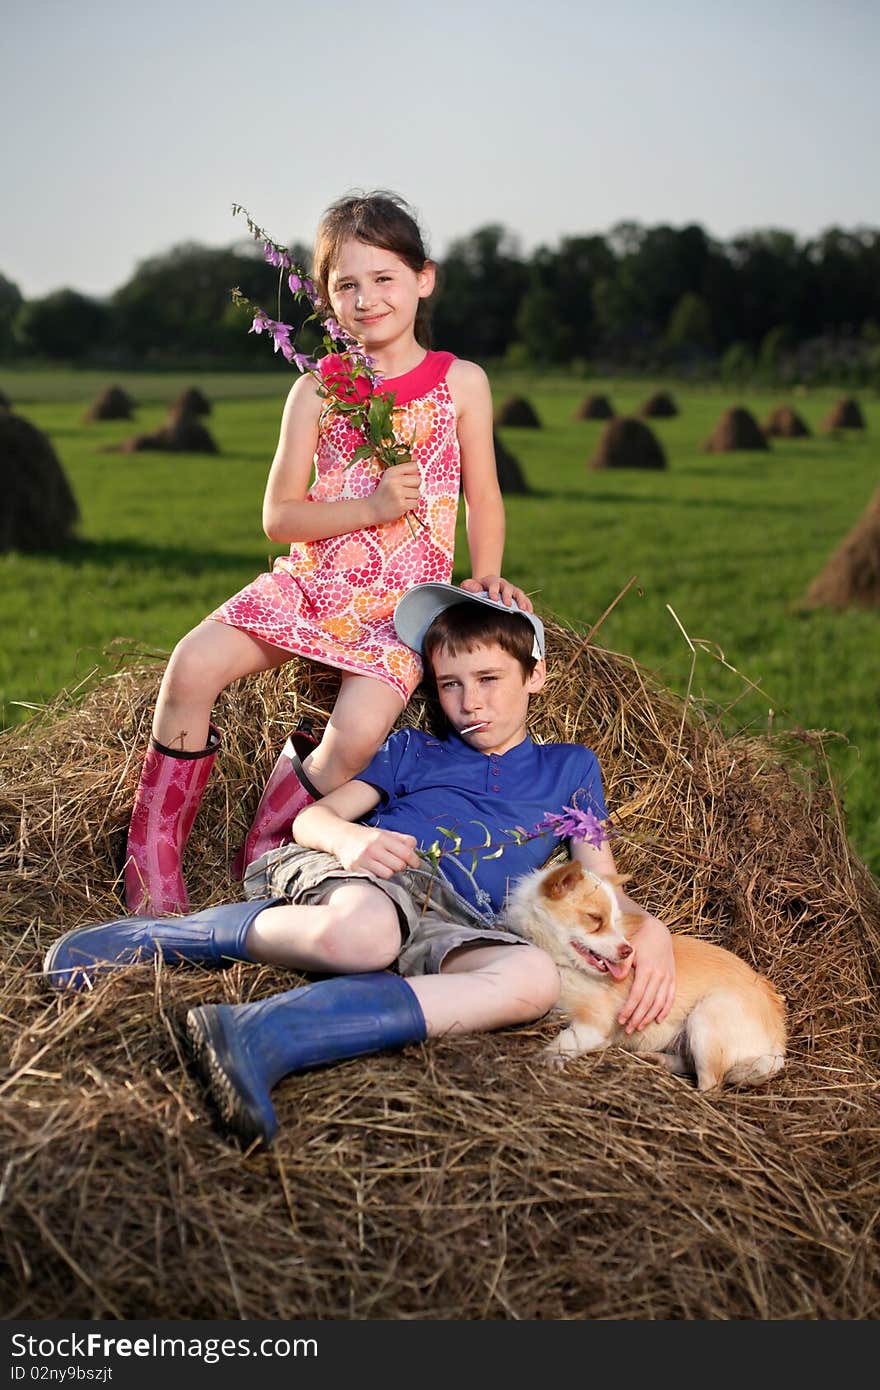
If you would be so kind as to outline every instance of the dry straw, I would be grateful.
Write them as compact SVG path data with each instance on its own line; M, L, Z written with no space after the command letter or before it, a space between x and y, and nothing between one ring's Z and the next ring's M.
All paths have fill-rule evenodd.
M6 1318L862 1319L880 1316L876 1223L880 1202L880 1066L876 1046L880 911L879 886L848 848L835 794L822 774L805 771L777 741L726 737L696 708L662 691L628 658L595 648L570 629L549 621L550 681L533 714L536 738L584 741L598 751L621 836L615 852L635 895L670 922L730 947L768 975L789 1001L790 1055L785 1073L763 1088L699 1096L688 1083L622 1052L582 1059L561 1075L542 1069L539 1053L559 1022L434 1043L289 1078L274 1093L282 1129L271 1151L243 1156L217 1132L180 1046L181 1021L193 1002L257 998L299 982L290 972L240 964L224 972L134 966L87 995L50 995L40 981L40 957L60 931L119 913L112 888L161 668L134 662L0 742L3 1081L0 1305ZM299 715L323 719L337 688L333 673L295 659L279 672L234 686L217 704L225 743L187 854L186 871L195 905L231 896L227 869L281 741ZM434 709L418 695L403 718L430 724ZM822 737L803 733L792 744L813 749L822 769Z
M536 410L528 399L520 395L514 395L505 399L496 410L494 420L495 425L503 427L540 428L541 422Z
M131 419L134 408L134 403L131 397L121 388L114 385L104 389L92 403L85 414L85 422L108 420Z
M880 488L872 497L865 511L851 530L839 544L823 568L812 581L804 598L804 607L827 607L841 609L856 606L880 609Z
M648 418L669 418L677 416L680 412L672 396L664 390L649 396L639 409L639 415Z
M212 410L211 402L198 387L190 386L182 391L173 403L170 409L194 416L208 416Z
M115 447L115 451L130 452L156 451L219 454L220 451L214 438L206 426L183 406L174 405L169 410L164 424L154 433L134 436Z
M719 419L712 433L702 446L705 452L754 451L760 450L765 451L770 447L765 436L754 417L745 407L733 406L725 411Z
M70 484L49 437L29 421L9 411L0 409L0 553L13 549L27 552L59 549L72 539L79 519L78 505Z
M531 492L520 461L502 441L496 430L493 430L493 442L497 473L500 489L504 495L523 495Z
M855 398L847 397L839 399L821 422L820 428L828 433L840 429L857 429L862 430L866 428L865 419L859 403Z
M575 419L583 420L592 419L612 419L615 413L609 398L603 395L589 395L580 403L575 412Z
M663 469L667 468L667 459L661 443L649 425L642 420L634 417L617 417L610 420L600 436L595 452L589 462L589 468L597 470L612 468Z
M774 408L767 417L762 428L764 435L770 437L797 438L810 437L811 431L802 418L791 406L783 404Z

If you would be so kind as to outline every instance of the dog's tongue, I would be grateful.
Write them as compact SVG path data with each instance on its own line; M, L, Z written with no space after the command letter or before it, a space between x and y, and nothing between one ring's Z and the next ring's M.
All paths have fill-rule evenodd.
M629 965L628 962L613 962L610 960L606 960L607 967L609 972L615 980L622 980L628 972Z

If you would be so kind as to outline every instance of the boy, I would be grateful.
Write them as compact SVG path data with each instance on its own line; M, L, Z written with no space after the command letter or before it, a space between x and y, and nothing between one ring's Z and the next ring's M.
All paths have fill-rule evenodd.
M233 959L281 965L334 976L251 1004L197 1006L186 1016L190 1046L224 1121L243 1143L270 1142L277 1128L269 1091L284 1075L313 1066L451 1033L482 1031L538 1019L556 1003L560 987L556 967L544 952L502 928L507 885L546 860L552 844L544 837L515 835L536 828L544 815L574 804L603 820L607 817L598 762L591 751L577 744L534 745L525 730L530 699L545 683L544 632L538 616L450 585L428 583L407 591L394 613L401 640L422 652L450 728L444 739L406 728L393 734L360 776L299 813L293 828L296 843L271 851L250 867L245 884L250 900L171 919L133 918L67 933L47 954L44 973L55 987L81 987L108 965L156 955L214 965ZM634 982L620 1018L629 1032L666 1016L674 996L674 967L668 929L617 890L626 909L642 912L645 922L633 939ZM572 843L570 852L596 873L616 872L607 839L599 848L585 841ZM443 849L435 864L416 853L437 844Z

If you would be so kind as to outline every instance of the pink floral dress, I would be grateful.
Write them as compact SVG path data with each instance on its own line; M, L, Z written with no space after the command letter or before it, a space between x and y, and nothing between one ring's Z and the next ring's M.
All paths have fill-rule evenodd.
M275 646L347 672L371 676L392 686L405 704L421 677L421 659L396 636L392 615L399 597L416 583L451 580L460 480L460 459L455 412L446 377L454 356L448 352L429 352L419 366L397 378L386 379L382 389L395 394L394 425L397 438L414 441L412 453L421 473L421 497L416 511L395 521L316 541L292 543L289 554L276 558L271 572L264 573L209 615ZM348 464L364 437L328 405L321 415L314 479L306 497L322 502L365 497L374 492L383 470L375 458Z

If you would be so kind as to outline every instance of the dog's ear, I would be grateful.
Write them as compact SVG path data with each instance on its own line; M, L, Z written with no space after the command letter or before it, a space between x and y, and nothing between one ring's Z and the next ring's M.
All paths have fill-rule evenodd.
M553 869L542 882L540 891L542 895L554 900L561 899L574 889L577 884L582 880L583 872L579 861L572 860Z

